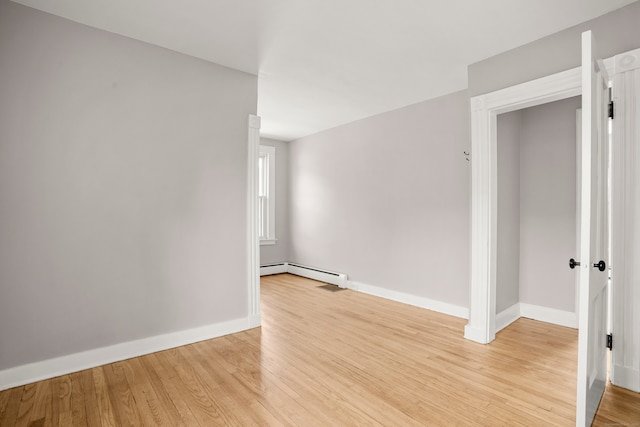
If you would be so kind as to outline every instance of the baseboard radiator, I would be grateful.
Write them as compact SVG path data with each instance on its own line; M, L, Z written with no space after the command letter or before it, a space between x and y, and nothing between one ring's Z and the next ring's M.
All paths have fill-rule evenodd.
M265 265L260 266L260 276L273 274L288 273L309 278L323 282L333 284L343 288L347 288L347 275L343 273L339 273L298 264L285 262Z
M260 276L287 273L287 264L289 263L272 263L274 264L261 265L260 268Z

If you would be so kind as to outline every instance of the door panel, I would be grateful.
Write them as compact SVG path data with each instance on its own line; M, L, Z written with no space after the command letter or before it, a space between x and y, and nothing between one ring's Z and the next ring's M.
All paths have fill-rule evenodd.
M603 63L593 54L593 35L589 31L582 34L582 189L580 234L579 315L579 330L576 417L576 426L590 426L606 385L607 373L606 355L607 357L606 336L609 276L608 271L608 133L607 127L608 95L608 78ZM602 271L594 265L603 260L607 267Z

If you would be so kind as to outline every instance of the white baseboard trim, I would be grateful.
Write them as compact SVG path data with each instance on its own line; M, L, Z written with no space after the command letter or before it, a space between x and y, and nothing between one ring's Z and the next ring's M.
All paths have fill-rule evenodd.
M494 339L487 341L484 334L485 331L480 329L474 328L467 324L464 329L464 338L468 340L476 342L482 344L486 344Z
M276 274L287 273L288 271L288 263L278 263L269 265L261 266L260 267L260 276L271 275Z
M611 380L614 385L634 391L640 393L640 370L630 368L620 365L614 365L612 373Z
M333 272L321 269L288 262L284 264L286 271L279 271L301 276L328 283L360 292L399 302L466 319L468 318L468 309L463 307L405 293L395 291L359 282L349 281L346 274Z
M519 303L520 309L520 316L549 323L572 328L577 329L578 325L576 313L572 312L564 311L542 306L533 305L521 302Z
M495 331L496 333L510 325L521 317L528 318L553 324L577 329L578 326L576 313L559 310L551 308L524 303L517 303L497 314L495 318Z
M282 267L277 265L279 274L284 272L336 285L342 288L346 288L364 293L430 310L457 317L467 319L469 312L467 308L430 299L358 282L347 280L347 275L343 273L338 273L290 262L286 262L282 264L287 270L282 272ZM266 266L261 268L261 277L263 268L277 266ZM278 274L276 273L266 273L266 269L264 274Z
M528 318L553 324L577 329L577 317L575 313L555 309L551 308L524 303L517 303L497 314L495 318L495 332L497 333L522 317Z
M244 329L246 330L261 327L261 315L257 315L253 316L250 316L247 320L247 325L248 327ZM239 332L241 331L236 331ZM228 334L223 334L226 335Z
M3 390L83 370L156 352L251 329L260 325L259 315L254 318L244 318L146 338L81 352L42 361L27 364L0 371L0 390Z
M387 289L354 281L347 281L347 286L349 289L403 303L427 309L441 313L457 317L467 319L469 314L467 308L426 298Z
M497 314L495 318L495 331L496 333L500 331L508 326L517 320L521 317L521 308L519 302L513 305Z

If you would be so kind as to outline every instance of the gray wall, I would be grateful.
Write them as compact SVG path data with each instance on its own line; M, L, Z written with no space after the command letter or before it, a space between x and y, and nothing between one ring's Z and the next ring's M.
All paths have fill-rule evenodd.
M575 312L575 288L576 272L568 268L568 260L576 255L576 109L580 107L581 97L577 97L522 110L520 162L520 221L521 225L520 274L520 302L549 307L570 312Z
M575 293L576 273L567 267L568 259L576 256L576 109L580 107L580 96L505 114L498 116L498 209L496 299L496 313L500 312L519 302L571 312L575 311Z
M581 58L581 32L592 29L598 46L600 55L604 58L640 47L640 1L627 6L582 24L559 32L523 46L503 53L468 66L468 88L470 96L479 95L579 66Z
M260 264L263 265L272 263L289 262L289 143L273 139L261 138L260 144L275 147L276 151L275 158L275 194L276 204L275 208L276 222L275 226L277 241L275 245L262 245L260 248Z
M0 369L127 341L247 316L247 286L244 273L246 264L246 176L247 114L256 112L257 84L256 77L95 29L1 0L0 16Z
M463 91L453 94L358 121L291 142L290 147L291 213L291 240L290 255L291 261L345 273L354 281L467 307L469 298L469 165L462 152L468 150L469 136L468 93Z
M497 260L496 283L496 314L520 302L519 290L520 276L520 137L522 121L522 111L515 111L510 113L499 115L497 119L497 154L498 166L497 171L498 193L497 218Z

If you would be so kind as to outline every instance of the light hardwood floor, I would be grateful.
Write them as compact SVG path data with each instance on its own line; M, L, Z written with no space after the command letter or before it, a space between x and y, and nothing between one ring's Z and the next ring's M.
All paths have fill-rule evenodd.
M464 320L350 291L332 292L318 288L321 283L287 274L262 278L262 328L140 357L0 392L0 426L58 426L181 425L206 426L221 425L256 426L277 425L321 426L372 425L399 426L449 425L526 426L574 426L575 382L577 331L522 318L500 333L497 340L485 346L462 339ZM608 385L594 425L640 425L640 395Z

